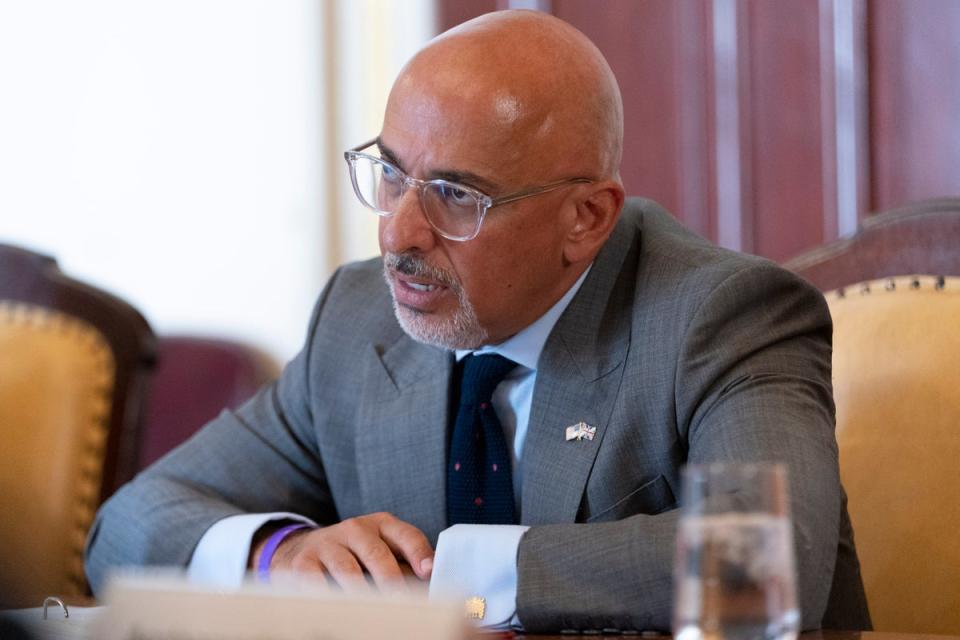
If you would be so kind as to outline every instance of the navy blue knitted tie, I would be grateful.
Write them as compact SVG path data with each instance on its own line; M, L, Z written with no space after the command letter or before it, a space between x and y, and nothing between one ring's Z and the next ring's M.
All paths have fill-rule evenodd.
M493 409L491 400L494 389L517 364L499 355L470 355L464 359L458 411L452 434L447 479L447 512L449 525L460 523L481 524L514 524L516 520L511 473L511 455L500 422Z

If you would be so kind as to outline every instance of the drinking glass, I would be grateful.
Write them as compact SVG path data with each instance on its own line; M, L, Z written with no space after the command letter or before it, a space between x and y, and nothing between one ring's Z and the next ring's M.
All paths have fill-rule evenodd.
M684 470L674 578L673 632L676 640L794 640L801 623L795 594L796 586L793 538L788 499L786 468L781 464L719 464L689 465Z

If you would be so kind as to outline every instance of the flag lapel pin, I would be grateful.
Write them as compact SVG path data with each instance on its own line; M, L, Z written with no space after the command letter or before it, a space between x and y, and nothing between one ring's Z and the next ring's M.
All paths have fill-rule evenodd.
M568 426L565 431L565 440L569 441L573 440L580 441L585 439L589 441L593 440L596 434L596 427L588 425L588 424L582 421L574 425Z

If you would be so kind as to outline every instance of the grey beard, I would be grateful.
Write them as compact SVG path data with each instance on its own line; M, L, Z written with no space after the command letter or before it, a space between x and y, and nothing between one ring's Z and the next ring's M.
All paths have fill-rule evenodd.
M430 265L420 258L410 254L396 254L388 253L383 256L384 275L391 292L395 316L402 329L414 340L426 344L449 349L471 349L481 346L486 341L488 334L481 326L474 309L456 278L451 274ZM442 284L456 295L458 302L457 309L451 317L445 317L423 313L398 304L389 275L391 269L405 275L431 280Z

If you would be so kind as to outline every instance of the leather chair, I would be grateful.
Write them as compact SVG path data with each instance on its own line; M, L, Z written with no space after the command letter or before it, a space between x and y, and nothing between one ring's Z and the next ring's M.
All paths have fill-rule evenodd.
M868 218L855 235L792 260L786 265L825 291L834 321L833 375L841 474L847 493L870 611L877 631L960 635L960 368L960 199L930 201Z
M140 458L140 468L144 468L184 441L222 410L235 408L251 396L263 385L275 379L279 374L279 367L270 357L246 345L235 341L187 336L163 336L159 339L157 365L150 392Z
M0 491L0 606L38 606L46 595L84 595L87 591L82 562L86 534L98 505L133 474L137 461L139 435L147 380L154 356L154 336L148 324L134 308L112 295L63 275L52 258L20 248L0 244L0 436L3 440Z

